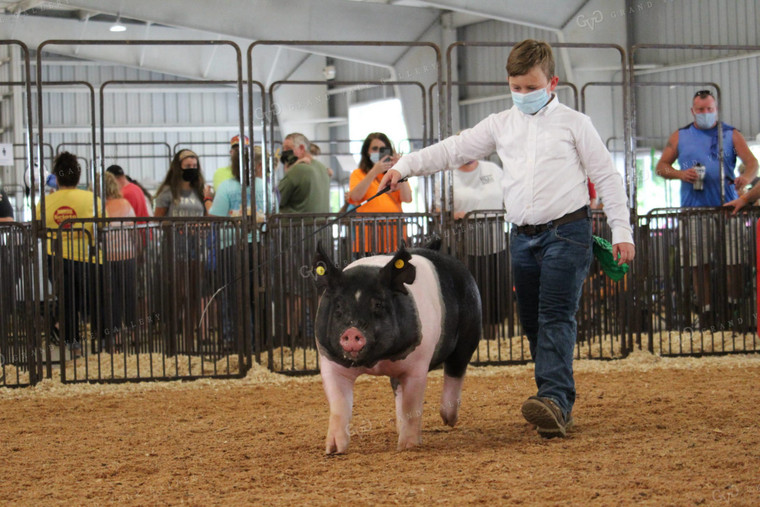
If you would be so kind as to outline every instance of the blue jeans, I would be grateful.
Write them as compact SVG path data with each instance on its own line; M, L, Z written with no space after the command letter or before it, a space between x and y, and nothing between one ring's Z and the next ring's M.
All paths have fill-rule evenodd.
M539 396L553 399L567 416L572 410L575 399L575 389L572 364L577 332L577 324L575 318L579 303L583 282L587 275L593 255L591 221L587 218L560 225L533 236L518 233L513 227L510 240L513 273L520 320L529 340L531 355L535 363L535 377Z

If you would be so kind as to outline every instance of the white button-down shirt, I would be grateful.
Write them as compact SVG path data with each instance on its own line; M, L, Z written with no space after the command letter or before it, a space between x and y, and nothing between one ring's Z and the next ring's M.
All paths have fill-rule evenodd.
M612 233L612 243L633 242L626 195L623 180L589 117L561 104L554 95L552 100L535 115L524 114L515 107L489 116L473 127L434 145L403 157L393 168L403 176L431 174L440 170L461 165L469 161L485 158L495 151L501 159L503 167L502 185L507 220L518 225L536 225L546 223L589 204L587 177L593 182L604 203L604 208Z

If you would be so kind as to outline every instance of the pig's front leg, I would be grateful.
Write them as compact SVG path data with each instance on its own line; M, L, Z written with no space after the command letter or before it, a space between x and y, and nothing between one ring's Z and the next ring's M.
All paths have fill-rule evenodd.
M412 373L402 376L399 380L399 384L395 390L396 411L398 438L398 450L405 450L421 444L421 436L422 414L427 376L427 370L420 374Z
M328 400L330 415L325 447L326 454L345 453L348 447L350 438L350 424L352 409L354 383L357 375L349 369L336 364L323 356L320 356L320 370L323 382L323 386Z

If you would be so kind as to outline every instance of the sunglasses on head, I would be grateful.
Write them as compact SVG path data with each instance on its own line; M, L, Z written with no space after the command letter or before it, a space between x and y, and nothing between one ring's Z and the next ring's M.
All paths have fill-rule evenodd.
M695 93L694 98L698 97L703 99L709 96L709 97L713 97L713 95L710 90L700 90Z

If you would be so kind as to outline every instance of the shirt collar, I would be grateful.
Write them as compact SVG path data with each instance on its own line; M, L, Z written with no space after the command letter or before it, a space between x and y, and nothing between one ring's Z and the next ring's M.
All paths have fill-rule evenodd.
M558 96L554 93L552 93L552 97L550 101L542 109L537 112L534 116L540 116L549 114L552 111L559 105L559 100Z

